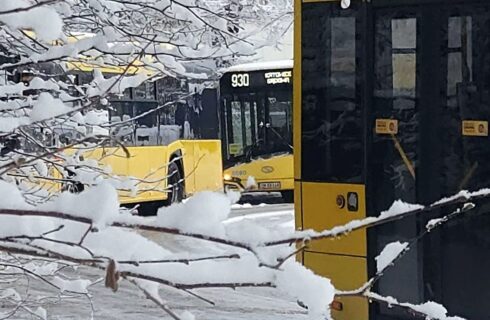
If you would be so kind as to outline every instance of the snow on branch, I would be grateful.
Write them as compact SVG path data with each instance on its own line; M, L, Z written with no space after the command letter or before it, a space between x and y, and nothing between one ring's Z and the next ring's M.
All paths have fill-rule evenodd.
M279 243L286 243L303 237L303 241L338 236L359 228L391 222L394 216L399 218L415 214L422 214L431 208L443 209L460 203L461 208L445 216L425 232L429 232L449 220L474 208L474 204L468 203L490 197L488 190L471 193L464 192L426 207L419 207L397 204L397 210L389 214L384 212L374 221L368 218L354 226L348 225L341 227L342 233L327 231L319 232L320 237L308 237L308 233L296 231L292 237L289 231L273 231L253 223L242 221L236 224L225 223L230 211L231 201L226 195L215 193L202 193L183 204L160 209L157 219L149 219L133 216L126 211L120 212L115 191L107 184L76 194L65 194L43 206L35 208L24 202L20 193L10 185L5 185L4 195L8 193L12 202L3 204L4 209L0 209L1 228L0 251L80 264L106 270L106 285L116 291L120 280L144 281L177 289L192 295L190 289L207 288L273 287L288 293L307 305L312 315L329 316L329 302L336 296L354 295L409 309L434 319L458 319L445 316L446 312L434 303L415 305L397 302L392 298L384 298L371 292L371 288L387 268L393 265L410 247L407 243L389 244L378 258L378 272L364 287L351 292L337 292L328 280L315 275L290 259L299 250ZM160 233L187 238L193 248L202 247L202 252L197 255L177 256L170 251L130 230ZM160 306L164 305L155 293L155 286L144 290L146 295ZM112 199L102 208L100 199ZM438 312L436 318L432 312ZM248 237L251 232L255 237Z
M333 238L342 236L356 230L374 227L403 219L410 216L424 214L453 205L461 205L471 201L475 201L490 197L490 189L484 189L474 192L462 191L455 195L435 202L426 206L409 204L396 200L390 209L381 213L378 217L370 217L360 220L354 220L342 226L338 226L331 229L318 232L312 230L308 230L297 233L293 238L283 239L265 242L264 246L272 246L290 243L324 239L325 238ZM445 221L433 221L442 223Z

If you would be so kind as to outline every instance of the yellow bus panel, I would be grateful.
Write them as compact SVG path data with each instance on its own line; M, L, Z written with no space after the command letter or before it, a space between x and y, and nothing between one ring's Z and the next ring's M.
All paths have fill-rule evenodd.
M349 184L317 183L313 182L302 182L301 195L302 193L302 220L304 229L314 229L319 231L343 225L353 220L365 218L366 214L365 201L365 189L363 185ZM366 230L359 230L336 239L326 239L318 241L312 241L309 246L309 250L317 252L349 255L360 256L366 256L367 252L366 234ZM349 195L354 194L357 196L357 210L349 209ZM338 203L342 197L344 202L343 206Z
M138 192L134 194L130 191L119 191L120 203L138 203L152 201L159 201L167 199L167 167L170 161L182 162L185 192L183 193L187 196L199 191L209 190L216 191L223 190L223 186L221 166L221 148L219 140L178 140L166 146L141 146L127 147L130 157L128 158L123 148L98 148L84 153L84 158L97 160L102 167L111 167L111 174L122 178L129 177L137 181Z
M186 194L189 195L203 190L216 191L223 191L222 169L221 146L219 140L181 140L179 141L182 145L182 149L188 151L183 154L184 166L184 177L186 177ZM190 150L192 150L192 158L191 155Z
M305 252L304 257L304 265L319 275L329 278L337 290L346 291L357 289L367 282L367 263L366 258L358 257L325 254L319 253ZM362 297L336 297L335 300L342 303L342 310L332 310L333 319L340 320L368 320L368 300Z

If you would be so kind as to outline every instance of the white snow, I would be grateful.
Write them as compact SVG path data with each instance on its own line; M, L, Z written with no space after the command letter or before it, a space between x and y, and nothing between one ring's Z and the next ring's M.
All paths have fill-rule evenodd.
M53 81L45 81L39 77L35 77L28 83L30 84L26 85L22 82L14 84L8 85L4 85L0 86L0 96L22 95L23 91L30 90L48 90L57 91L61 88ZM4 103L4 105L8 103Z
M227 218L231 209L231 201L226 195L219 193L206 191L198 193L183 203L174 204L169 207L163 207L159 209L157 221L158 225L173 228L177 228L185 232L196 233L200 233L211 236L225 237L225 230L221 222Z
M0 117L0 132L4 132L5 133L11 132L20 126L26 125L30 123L31 122L29 118L24 116L21 116L17 117Z
M46 320L47 320L47 310L42 307L38 307L34 312L34 314L41 318L41 319Z
M189 311L185 310L186 311L183 311L180 315L181 320L196 320L195 316L191 313Z
M68 192L64 192L54 200L41 205L39 209L46 211L55 211L62 212L90 219L93 221L95 227L99 228L103 228L108 224L114 221L119 215L119 204L117 192L113 186L106 182L100 184L83 191L79 194L75 194Z
M2 195L1 208L6 209L30 209L33 207L27 204L22 194L19 190L15 185L2 180L0 180L0 194ZM0 226L1 229L1 223Z
M425 207L424 206L416 204L412 204L404 202L400 200L395 200L388 210L382 212L379 217L384 218L398 215L402 213L419 209L423 209Z
M223 221L224 224L236 223L240 222L244 220L255 220L265 218L272 218L279 217L288 216L292 218L294 217L294 212L287 210L283 211L279 211L269 212L259 213L251 215L245 215L229 218ZM233 208L253 208L253 205L252 205L248 203L247 204L239 205Z
M406 242L402 242L397 241L388 244L384 247L380 254L375 258L377 265L377 273L379 273L386 269L399 255L402 252L410 245Z
M65 105L60 99L55 98L50 94L46 92L42 92L39 96L38 100L35 103L31 112L30 116L32 121L38 121L50 119L68 112L70 111L70 108Z
M0 15L0 21L15 29L33 29L36 33L36 37L44 41L56 40L62 35L62 21L60 16L53 8L46 6L41 6L26 11ZM24 0L2 0L2 11L8 11L21 8L27 8L32 6L33 2Z
M219 71L222 73L237 72L245 72L258 71L272 69L272 70L277 69L293 69L293 60L280 60L278 61L269 61L257 62L241 64L224 69Z
M15 289L11 288L7 288L0 291L0 299L10 298L16 301L21 301L22 298L21 297L19 293Z
M296 234L307 238L318 236L336 236L344 234L350 232L354 229L360 228L386 219L398 216L410 211L422 209L425 207L421 205L413 204L406 203L400 200L396 200L388 210L381 212L378 217L368 217L364 219L358 220L353 220L341 226L337 226L333 228L328 230L324 230L320 232L316 232L312 230L307 230L299 232Z
M410 309L417 312L421 313L425 315L427 320L463 320L465 319L457 316L448 316L446 308L440 304L432 301L430 301L420 304L415 304L403 302L399 302L398 300L393 297L389 296L385 297L373 292L368 292L364 294L366 297L376 299L374 300L382 301L391 306L395 305Z
M240 200L240 199L242 195L239 191L229 190L226 193L226 194L232 205L232 207L234 206L238 206L240 205L236 203Z
M126 89L140 86L143 82L149 79L149 76L144 73L139 73L135 75L125 76L119 76L119 75L106 78L99 69L94 69L94 79L90 86L87 90L87 96L92 97L99 96L110 93L117 94L122 94Z
M427 222L426 227L427 230L431 230L432 229L439 224L445 220L444 218L435 218L437 219L432 219Z
M244 186L248 189L252 188L256 188L257 187L257 183L254 177L252 176L248 176L246 183L246 186Z
M54 276L52 282L59 288L61 292L67 291L81 293L88 293L87 287L91 285L91 281L83 279L70 280L66 280L61 278L57 276Z
M283 270L277 274L275 282L278 288L278 289L291 295L303 303L308 306L308 312L312 318L326 318L330 319L330 311L329 307L335 296L335 289L329 279L315 275L312 271L293 261L288 261L283 266ZM296 281L293 279L301 279L301 281Z
M31 261L33 262L28 262L24 267L32 272L40 276L47 276L54 275L60 266L55 262L42 263Z
M233 204L232 207L233 209L240 208L252 208L253 206L252 204L248 203L244 203L242 204Z

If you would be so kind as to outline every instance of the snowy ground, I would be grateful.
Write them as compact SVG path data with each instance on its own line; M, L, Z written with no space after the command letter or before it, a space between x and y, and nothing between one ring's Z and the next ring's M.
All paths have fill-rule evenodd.
M168 306L178 313L186 310L195 315L197 320L252 319L270 320L281 319L307 319L306 312L298 306L292 297L283 296L271 289L248 288L235 290L229 289L202 289L193 291L214 302L216 307L180 291L163 286L160 291L162 298L166 300ZM88 298L78 296L58 303L53 298L53 303L47 307L49 319L90 319L92 311L95 319L171 319L152 302L143 297L132 285L126 282L122 282L118 292L114 293L109 289L105 288L102 280L91 287L92 303ZM255 219L268 228L294 228L294 216L292 204L263 204L255 205L241 204L235 205L229 218L226 223L236 223L246 219ZM198 243L187 238L157 234L147 232L143 234L150 239L175 252L194 248ZM82 268L75 273L69 272L70 276L76 278L81 275L94 281L102 279L103 273L92 269ZM49 291L54 297L56 292L36 282L32 282L34 286L31 290L31 294L35 296L46 296ZM17 319L32 319L32 317L19 314L13 317ZM6 311L0 305L0 312Z

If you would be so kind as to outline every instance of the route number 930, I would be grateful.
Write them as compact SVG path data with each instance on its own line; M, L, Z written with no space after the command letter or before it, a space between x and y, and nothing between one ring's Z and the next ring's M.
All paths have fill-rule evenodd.
M249 74L232 74L231 77L231 83L232 87L248 87L249 85Z

